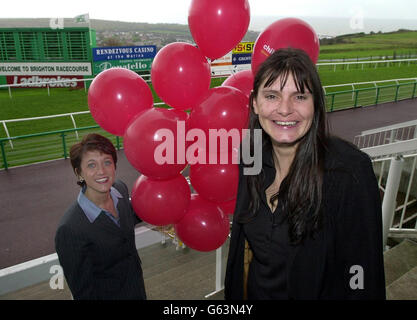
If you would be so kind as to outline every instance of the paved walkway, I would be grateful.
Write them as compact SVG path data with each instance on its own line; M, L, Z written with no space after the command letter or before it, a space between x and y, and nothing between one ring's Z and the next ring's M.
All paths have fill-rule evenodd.
M68 206L75 200L79 190L69 160L57 160L54 161L0 171L0 269L30 260L54 253L54 237L57 224ZM362 131L388 125L417 119L417 99L398 102L329 113L329 122L332 132L350 141ZM117 166L117 176L124 181L131 189L139 174L129 163L124 155L123 151L118 151L119 159Z

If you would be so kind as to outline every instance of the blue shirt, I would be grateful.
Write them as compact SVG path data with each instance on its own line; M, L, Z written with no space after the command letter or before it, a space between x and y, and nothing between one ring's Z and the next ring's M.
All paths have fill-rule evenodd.
M118 190L111 186L110 192L116 211L118 215L118 218L116 218L109 212L99 207L86 197L84 193L86 189L84 186L80 191L77 199L78 203L84 212L89 221L93 223L95 220L102 212L108 216L116 225L120 227L120 218L119 213L117 207L118 199L123 197Z

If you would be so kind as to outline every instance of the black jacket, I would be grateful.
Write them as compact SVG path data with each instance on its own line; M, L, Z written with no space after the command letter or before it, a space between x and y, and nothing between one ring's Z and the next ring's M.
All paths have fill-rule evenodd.
M55 238L56 251L66 279L74 299L146 299L141 263L135 245L134 225L141 220L136 217L129 200L128 189L124 183L119 180L113 185L123 197L117 204L120 220L120 228L102 212L93 223L89 221L77 201L67 210L58 227Z
M377 183L369 157L349 143L333 137L329 142L329 148L326 154L323 188L323 199L325 207L324 224L314 238L307 238L292 251L288 263L287 287L289 299L385 299L385 284L382 241L382 222L381 201ZM242 225L237 220L240 214L248 205L247 180L240 165L239 184L227 265L225 283L225 299L243 300L243 268L245 238ZM352 289L351 282L359 273L355 266L363 267L364 289ZM263 165L273 165L272 153L263 151Z

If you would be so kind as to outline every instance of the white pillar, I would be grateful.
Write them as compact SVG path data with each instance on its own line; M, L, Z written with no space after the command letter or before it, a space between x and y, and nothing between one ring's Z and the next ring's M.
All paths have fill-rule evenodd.
M222 278L222 264L223 266L222 259L222 247L219 247L216 251L216 285L215 283L216 289L214 290L218 291L222 289L222 283L223 285Z
M404 164L404 159L401 157L396 157L391 160L384 196L382 205L383 227L383 248L385 249L387 241L389 230L392 224L396 206L396 198L399 187L401 176L402 171Z

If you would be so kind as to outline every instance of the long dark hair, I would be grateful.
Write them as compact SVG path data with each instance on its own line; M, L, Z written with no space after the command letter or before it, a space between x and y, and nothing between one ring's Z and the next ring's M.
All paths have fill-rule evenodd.
M279 191L271 197L271 204L279 198L289 225L289 236L292 244L300 244L307 235L312 235L320 228L323 216L322 203L322 190L324 166L324 158L328 136L327 127L324 94L320 79L315 66L307 54L301 50L288 48L275 51L260 67L254 79L254 87L250 97L250 119L249 125L251 150L254 151L254 129L262 129L258 118L253 109L253 102L256 98L260 87L264 82L264 87L268 87L274 83L277 78L281 79L281 86L284 87L290 73L293 77L295 84L300 92L304 93L306 89L312 93L314 101L314 114L311 126L307 133L299 141L295 156L289 170L288 174L281 183ZM259 209L262 189L265 179L265 174L263 168L260 174L247 177L249 196L249 211L241 216L240 221L250 221L256 214ZM270 137L262 130L263 151L272 152L272 143Z

